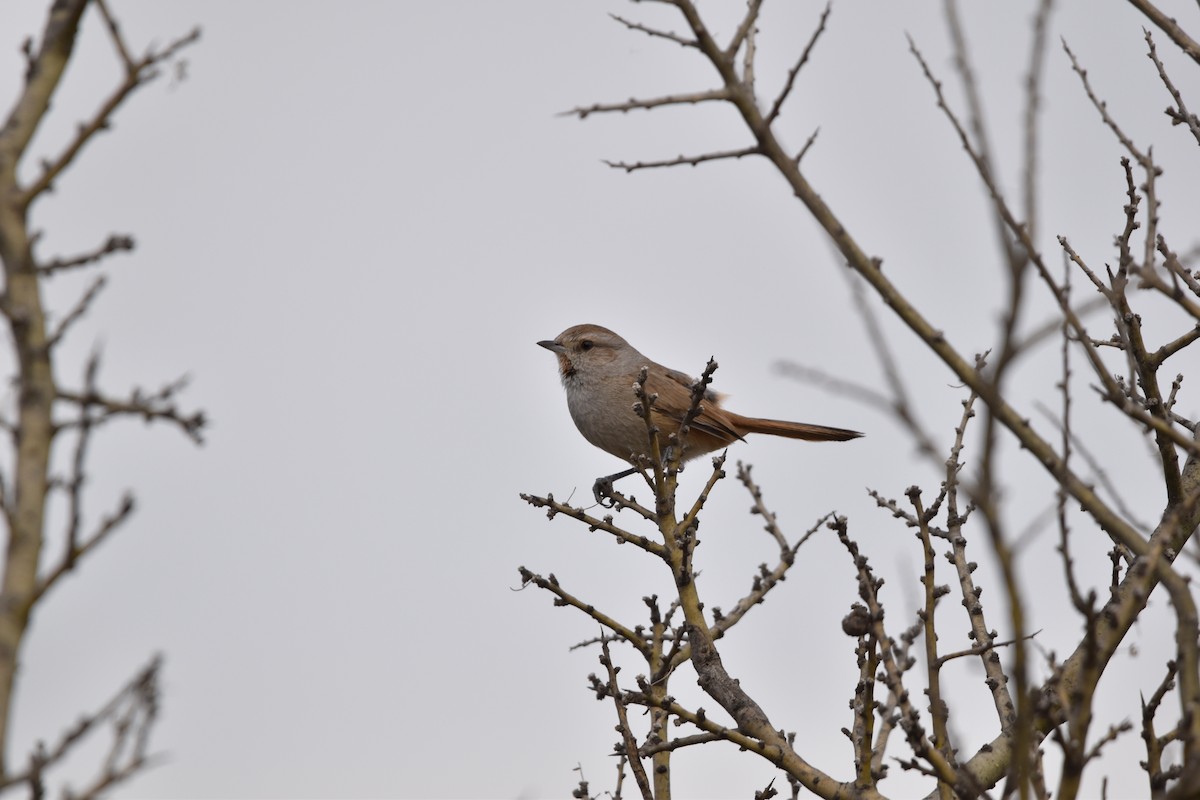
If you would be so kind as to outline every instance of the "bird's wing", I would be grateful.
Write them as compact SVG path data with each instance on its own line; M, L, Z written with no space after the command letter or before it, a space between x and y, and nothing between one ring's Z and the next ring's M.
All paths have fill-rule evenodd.
M692 386L695 382L695 379L689 375L680 371L666 368L662 368L665 375L675 382L681 385L688 392L688 401L690 404L690 399ZM728 395L717 392L711 389L707 389L705 393L705 402L713 404L720 404Z
M691 403L691 388L695 379L680 371L659 367L659 371L651 369L646 382L646 389L649 394L658 394L658 399L654 408L677 423L682 421ZM720 405L722 395L707 389L700 412L692 422L692 428L728 442L741 439L742 435Z

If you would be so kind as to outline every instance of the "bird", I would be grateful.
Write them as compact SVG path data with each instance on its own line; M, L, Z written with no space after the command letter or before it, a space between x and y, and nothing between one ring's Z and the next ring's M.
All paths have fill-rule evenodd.
M665 367L645 356L615 332L595 324L572 325L552 340L543 340L536 343L556 355L571 418L585 439L598 448L636 466L639 456L649 450L649 438L645 422L634 409L633 387L643 366L648 370L644 386L647 396L658 395L651 408L651 420L664 434L677 431L691 405L694 378L683 372ZM809 441L846 441L863 436L859 431L813 424L743 416L722 407L723 395L706 389L699 411L690 425L681 459L685 461L727 446L754 432ZM638 471L631 469L597 480L593 490L599 502L615 480Z

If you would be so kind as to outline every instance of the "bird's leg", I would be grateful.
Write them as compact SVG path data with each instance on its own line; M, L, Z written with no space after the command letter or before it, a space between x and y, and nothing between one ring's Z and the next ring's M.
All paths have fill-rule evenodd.
M613 483L617 480L621 479L638 472L637 468L632 467L621 472L602 477L596 479L593 486L593 493L596 500L602 507L611 508L615 505L615 501L611 496L613 489ZM607 504L605 500L609 501Z

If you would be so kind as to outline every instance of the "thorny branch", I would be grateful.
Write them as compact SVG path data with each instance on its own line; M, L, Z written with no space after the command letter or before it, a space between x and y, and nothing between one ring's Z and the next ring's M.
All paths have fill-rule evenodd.
M60 272L78 269L96 264L103 260L107 256L119 252L129 252L133 250L135 245L133 237L113 234L103 244L91 251L67 258L56 258L38 266L37 270L41 273L48 276L54 275Z
M13 408L0 425L11 436L11 463L0 471L0 506L7 533L0 590L0 787L25 784L35 798L45 794L47 770L62 764L89 732L104 723L113 725L112 745L89 784L64 791L65 797L90 798L103 794L149 765L148 738L158 713L158 658L103 710L85 717L52 747L40 746L30 755L27 769L14 768L9 750L11 716L22 647L36 605L55 584L116 531L135 509L132 494L124 495L110 513L93 522L83 509L89 446L99 425L110 419L130 415L174 424L199 443L206 420L201 413L181 413L174 404L184 382L170 383L154 394L135 390L126 401L110 397L97 386L98 357L91 356L84 371L84 390L75 392L60 387L55 377L63 369L58 346L96 302L106 278L98 276L52 328L44 299L44 281L60 272L93 266L113 254L134 249L131 236L113 235L91 251L41 262L33 252L42 234L31 229L31 209L100 133L111 128L116 113L135 90L156 79L162 67L178 60L183 50L199 39L199 29L135 56L106 0L59 0L51 4L40 39L25 41L25 79L0 127L0 259L5 277L0 309L11 346ZM82 17L90 6L100 15L120 69L116 84L89 117L80 122L62 149L43 159L28 181L22 179L36 133L45 122L73 55ZM47 567L41 559L55 491L65 504L64 549ZM51 474L53 448L70 437L74 446L65 459L67 475ZM72 407L66 419L59 417L64 405Z
M828 7L772 102L756 96L756 34L761 3L751 1L729 44L722 47L691 0L662 0L680 12L686 30L665 35L622 19L626 27L683 45L717 70L718 86L697 92L579 107L568 113L577 117L698 102L726 102L740 114L751 141L738 148L670 159L605 162L627 171L757 156L770 162L833 242L848 267L969 390L938 497L926 508L916 487L909 490L910 509L872 492L880 504L917 531L924 557L922 618L898 643L886 634L881 584L839 515L828 521L854 559L862 604L848 618L847 631L858 638L859 682L853 703L854 783L833 783L767 721L767 713L724 670L714 645L725 617L713 608L714 625L703 623L694 581L698 503L684 532L672 527L675 497L656 500L664 560L671 568L685 621L672 636L674 648L666 663L690 658L705 688L735 721L737 734L663 695L636 699L700 729L701 733L654 745L658 753L725 739L769 759L797 784L823 796L875 797L889 730L900 727L914 755L901 766L936 778L941 796L978 796L1007 777L1004 796L1048 796L1038 744L1051 735L1063 745L1066 761L1057 796L1076 796L1083 770L1129 726L1115 723L1089 743L1092 692L1158 584L1165 586L1177 618L1177 655L1161 688L1142 714L1148 772L1156 797L1173 781L1172 796L1200 792L1200 624L1189 582L1172 564L1200 521L1200 426L1180 413L1181 374L1166 387L1157 374L1164 362L1200 340L1200 280L1170 248L1160 228L1158 179L1164 172L1151 150L1137 147L1099 97L1073 52L1063 46L1087 96L1145 177L1138 185L1126 160L1125 228L1115 238L1120 256L1115 268L1093 269L1063 234L1057 238L1067 261L1088 278L1098 297L1076 303L1070 299L1070 281L1053 278L1037 241L1038 122L1052 1L1038 2L1025 85L1021 218L1000 189L999 167L984 124L984 110L954 0L946 0L947 19L969 108L963 125L915 42L909 47L989 196L1010 278L992 365L960 352L864 250L777 138L775 124L829 19ZM1029 670L1023 606L1028 589L1015 579L1022 540L1008 537L1002 513L1001 453L1015 442L1058 492L1059 546L1071 601L1083 620L1083 637L1065 661L1052 663L1052 677L1036 685ZM1167 499L1159 524L1147 533L1108 483L1110 502L1074 471L1072 454L1079 454L1103 483L1105 471L1072 429L1070 349L1082 353L1100 397L1135 427L1153 437ZM968 758L953 747L939 671L955 659L978 656L995 706L999 735ZM1049 338L1058 331L1062 348L1062 415L1051 435L1042 434L1011 402L1005 379L1017 357ZM1013 636L1003 641L987 624L973 562L966 558L968 520L978 511L999 564ZM914 415L883 335L871 335L888 375L892 399L864 385L817 376L819 381L897 417L928 455L940 450ZM936 584L934 551L945 540L970 625L970 647L939 652L933 611L950 587ZM1104 603L1074 562L1076 514L1111 537L1112 580ZM1188 328L1152 344L1127 288L1135 282L1167 298L1192 318ZM931 734L908 696L904 677L912 662L907 647L924 635ZM1027 274L1036 276L1054 303L1059 319L1022 336ZM1148 55L1174 104L1166 112L1173 125L1186 125L1200 144L1197 122L1146 32ZM1150 2L1130 0L1184 52L1200 64L1200 46ZM795 553L765 508L747 469L738 470L787 565ZM1174 689L1182 722L1163 737L1154 732L1153 713ZM1112 310L1115 332L1109 340L1093 337L1082 318L1098 307ZM974 461L963 459L967 421L982 407L982 447ZM1184 766L1163 770L1162 747L1178 741L1184 748ZM1005 668L997 649L1013 645L1013 663ZM874 701L874 682L887 687L887 702ZM1113 371L1104 354L1120 356L1125 371ZM669 469L660 466L652 481L660 488ZM970 464L979 477L960 477Z
M7 776L0 783L0 790L23 784L33 787L44 786L46 772L64 761L106 724L111 727L111 741L100 773L86 786L74 790L64 789L64 796L80 800L103 797L107 791L124 782L154 762L155 756L150 753L149 735L159 712L160 676L163 661L161 656L156 656L103 707L94 713L83 715L51 745L39 742L25 769Z
M132 390L128 399L122 400L108 396L92 388L87 388L81 392L59 389L56 394L58 400L77 406L87 418L87 426L92 427L122 417L140 418L145 422L166 422L176 426L196 444L203 443L203 433L207 420L203 412L182 413L174 403L174 398L187 387L188 379L184 377L165 385L155 392L147 393L138 388ZM60 430L83 425L82 421L62 423L58 426Z

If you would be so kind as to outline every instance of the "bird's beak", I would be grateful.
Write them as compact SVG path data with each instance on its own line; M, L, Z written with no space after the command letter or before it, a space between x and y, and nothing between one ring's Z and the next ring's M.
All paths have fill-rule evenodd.
M544 340L536 342L538 345L558 354L562 354L565 350L565 347L561 344L552 340Z

